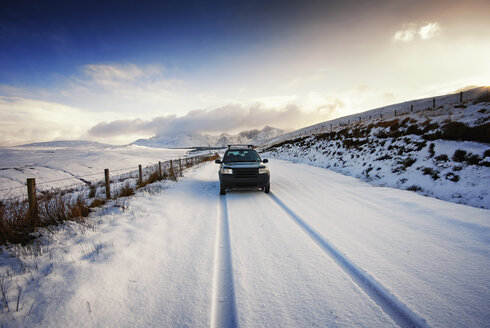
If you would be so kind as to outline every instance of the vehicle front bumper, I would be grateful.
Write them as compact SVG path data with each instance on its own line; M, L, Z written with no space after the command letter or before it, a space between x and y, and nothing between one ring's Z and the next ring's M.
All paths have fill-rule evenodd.
M233 174L221 174L220 172L219 176L221 188L262 188L270 184L270 173L264 174L259 174L254 177L238 177Z

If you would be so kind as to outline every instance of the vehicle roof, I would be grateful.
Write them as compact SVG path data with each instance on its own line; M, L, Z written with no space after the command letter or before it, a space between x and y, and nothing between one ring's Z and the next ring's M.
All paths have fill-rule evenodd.
M244 150L250 151L254 151L258 152L254 149L249 148L243 147L245 148L230 148L225 151L229 151Z
M254 145L248 144L229 144L227 145L228 149L238 149L236 148L240 149L245 148L254 149L255 147Z

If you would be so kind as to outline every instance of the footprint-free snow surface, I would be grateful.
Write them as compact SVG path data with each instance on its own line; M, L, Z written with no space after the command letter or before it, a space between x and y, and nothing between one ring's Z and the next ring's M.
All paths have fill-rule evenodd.
M92 219L100 221L95 228L74 236L61 229L56 233L55 244L45 255L20 259L42 269L45 261L50 268L34 275L36 279L24 279L23 292L24 315L2 316L3 325L59 327L77 326L124 327L481 327L490 327L490 211L447 202L396 189L375 187L325 169L274 160L270 164L272 179L270 195L257 191L233 191L219 197L216 165L209 163L187 171L185 177L160 193L141 193L126 202L123 210L109 210Z

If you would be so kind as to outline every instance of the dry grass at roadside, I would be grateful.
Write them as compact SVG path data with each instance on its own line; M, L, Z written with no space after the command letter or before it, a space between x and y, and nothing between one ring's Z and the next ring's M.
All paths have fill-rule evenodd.
M34 233L36 228L59 224L68 221L84 222L90 213L96 208L105 205L107 201L104 199L96 198L96 187L92 186L85 192L78 192L62 190L54 190L49 192L45 192L37 198L37 218L32 219L27 200L17 201L19 200L11 201L4 200L0 201L0 245L9 243L14 244L27 244L35 238ZM149 184L166 179L177 181L177 175L173 167L163 171L161 176L157 171L151 173L142 182L137 184L136 188L141 188ZM112 198L125 197L131 196L135 194L135 189L128 181L124 185ZM200 157L187 166L188 167L207 161L212 161L220 157L216 155L210 155Z

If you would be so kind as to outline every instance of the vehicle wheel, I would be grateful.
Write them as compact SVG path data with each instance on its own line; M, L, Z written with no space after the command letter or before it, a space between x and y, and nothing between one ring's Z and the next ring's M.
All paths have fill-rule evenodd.
M226 193L226 191L224 187L223 189L220 185L220 195L225 195Z
M270 184L268 184L268 185L264 187L264 191L267 195L270 191Z

